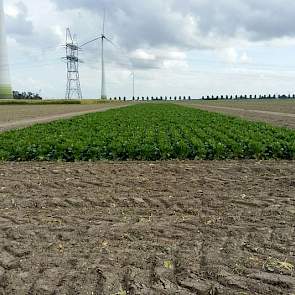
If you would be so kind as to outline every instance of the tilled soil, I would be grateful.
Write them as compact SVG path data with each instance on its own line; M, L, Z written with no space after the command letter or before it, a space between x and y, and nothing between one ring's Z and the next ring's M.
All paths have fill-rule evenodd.
M295 217L295 162L256 162L252 161L204 162L182 162L172 161L155 163L8 163L0 163L0 294L151 294L285 294L295 294L295 235L294 231Z
M277 111L274 110L275 105L271 108L266 106L264 111L262 105L257 106L257 108L253 105L248 106L236 104L236 108L232 103L228 105L225 103L217 105L201 103L187 104L187 106L203 110L222 113L243 118L247 120L268 123L276 126L290 128L295 129L295 115L294 111L295 101L294 99L294 106L290 105L290 109L288 114L286 107L280 109L279 105ZM271 111L268 110L271 109Z
M244 110L252 110L263 111L283 113L290 114L295 114L295 99L270 99L272 100L266 99L255 99L251 100L249 99L245 100L219 100L215 101L209 100L206 101L200 100L185 101L184 103L204 105L221 107L236 108L240 108Z
M18 105L0 105L0 132L20 128L28 127L35 124L40 123L46 123L57 120L62 119L68 119L77 116L84 115L90 113L98 112L102 112L106 111L110 109L120 108L128 105L128 103L122 102L119 103L114 102L110 103L106 103L86 105Z

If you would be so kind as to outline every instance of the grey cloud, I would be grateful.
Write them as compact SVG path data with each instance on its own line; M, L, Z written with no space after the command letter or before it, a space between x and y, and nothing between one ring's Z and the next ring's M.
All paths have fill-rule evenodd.
M98 34L97 16L102 14L105 7L107 15L106 31L116 43L120 45L126 53L130 53L139 48L160 50L164 51L173 48L184 51L192 49L215 49L221 46L226 47L228 41L244 39L251 42L262 41L268 41L276 38L289 37L295 37L295 23L293 19L295 12L295 0L218 0L214 1L208 0L142 0L138 1L130 0L51 0L56 4L58 9L65 10L74 10L82 15L86 10L88 15L92 13L94 21L86 18ZM143 69L160 67L165 56L160 56L153 60L130 59L135 68ZM116 53L108 49L109 60L112 60ZM84 33L80 26L75 28L80 36Z
M52 0L62 9L86 9L102 16L104 7L107 12L107 29L114 34L120 45L128 49L138 48L144 46L173 46L192 47L193 45L191 38L188 38L187 29L182 15L176 11L171 11L170 0L165 1L151 0L147 1L113 0L106 1L98 0L100 1L86 0L87 1L77 0L70 1L64 0Z
M45 49L49 47L53 47L59 44L59 38L50 28L46 31L40 32L34 28L33 22L29 18L29 13L26 5L22 2L19 2L15 5L18 11L17 17L7 16L6 22L7 24L7 31L8 35L14 39L19 43L26 46L31 48L34 47L38 48Z
M27 19L28 15L27 7L21 2L19 2L16 4L19 14L15 17L10 17L12 16L7 17L7 30L8 34L15 36L16 38L20 36L25 36L32 35L33 33L33 25L31 21Z
M295 12L295 2L291 0L284 0L280 1L276 0L219 0L214 2L202 0L187 0L185 5L177 0L173 0L173 8L179 10L185 13L189 13L198 20L199 29L204 36L212 33L226 37L234 37L241 33L244 33L244 37L251 41L263 41L288 36L292 37L295 36L295 24L293 20Z
M127 0L111 0L107 1L99 0L52 0L62 9L67 9L80 8L98 12L102 10L104 6L107 9L108 17L111 23L110 27L122 44L126 47L135 48L142 45L157 46L168 45L188 47L202 47L202 38L210 36L217 36L223 38L233 38L239 35L251 41L266 40L288 36L295 37L295 25L294 21L295 9L295 2L292 0L259 0L219 0L215 1L203 0L143 0L139 1ZM191 17L195 22L191 24L187 22L187 17Z

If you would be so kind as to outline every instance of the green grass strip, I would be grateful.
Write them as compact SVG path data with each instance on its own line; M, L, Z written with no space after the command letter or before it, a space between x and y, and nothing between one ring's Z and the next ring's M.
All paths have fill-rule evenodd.
M177 105L161 104L149 104L135 105L122 109L110 110L106 112L86 115L67 120L63 120L46 124L33 126L22 130L12 131L0 134L0 159L12 161L27 161L31 160L44 161L86 161L109 160L156 160L179 159L202 159L206 160L241 159L295 159L295 134L294 130L283 128L278 128L262 123L255 123L236 118Z
M81 101L77 100L32 100L34 99L30 100L15 99L13 100L0 100L0 105L62 105L67 104L76 105L81 104Z

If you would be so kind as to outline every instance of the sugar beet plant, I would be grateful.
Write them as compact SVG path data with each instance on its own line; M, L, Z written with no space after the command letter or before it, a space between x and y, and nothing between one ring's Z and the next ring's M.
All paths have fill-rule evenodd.
M261 123L253 123L236 118L197 110L182 106L167 104L144 104L79 117L68 120L54 122L49 124L37 125L26 129L8 132L0 135L0 160L26 161L30 160L93 161L106 159L111 160L151 160L186 159L295 159L295 132L289 129L277 128Z

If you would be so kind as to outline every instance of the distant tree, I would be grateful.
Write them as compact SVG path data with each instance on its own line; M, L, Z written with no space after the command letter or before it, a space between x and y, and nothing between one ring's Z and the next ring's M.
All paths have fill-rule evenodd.
M28 92L24 92L20 93L19 91L13 91L13 98L16 99L21 99L38 100L42 100L42 97L37 93Z

